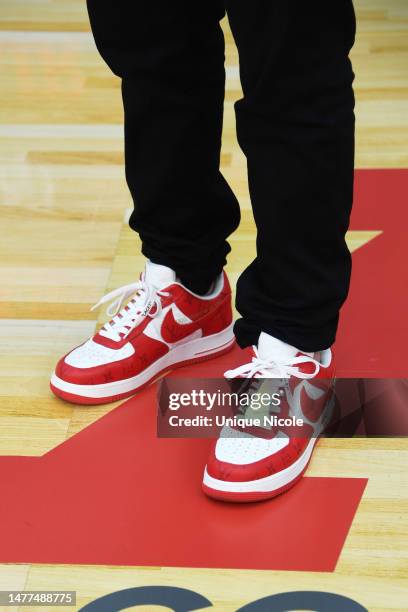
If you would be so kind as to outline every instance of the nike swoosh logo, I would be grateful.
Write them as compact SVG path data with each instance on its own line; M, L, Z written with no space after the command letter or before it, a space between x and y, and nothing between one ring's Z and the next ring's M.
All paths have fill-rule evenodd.
M288 400L290 407L290 413L299 418L303 419L304 424L311 426L316 432L321 426L321 422L325 416L325 408L328 397L328 391L315 386L306 381L302 381L296 386L292 395Z
M162 316L154 319L146 326L143 333L152 338L163 342L170 346L175 344L192 336L197 338L202 336L202 331L198 324L192 321L178 309L174 303L162 310Z

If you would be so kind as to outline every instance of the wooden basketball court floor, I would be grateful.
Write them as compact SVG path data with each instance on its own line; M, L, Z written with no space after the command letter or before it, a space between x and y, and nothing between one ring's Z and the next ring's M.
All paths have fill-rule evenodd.
M2 0L0 7L0 154L1 158L0 325L0 455L40 456L80 431L117 406L78 408L60 402L49 393L48 378L58 357L92 333L98 321L89 309L106 291L131 281L143 265L137 238L127 229L126 220L132 203L124 181L120 84L100 59L90 34L84 0ZM354 599L371 611L408 610L408 444L405 439L357 440L322 440L307 475L316 476L369 478L368 484L334 572L298 572L33 564L1 564L0 589L66 589L78 591L77 609L104 594L130 587L154 584L179 586L197 591L212 601L216 610L231 611L258 598L285 591L314 590L334 592ZM358 36L352 55L356 74L357 118L356 168L408 168L408 3L404 0L357 0ZM242 224L232 239L233 250L228 266L232 282L253 257L255 236L246 181L245 162L235 139L233 104L240 95L237 55L226 23L227 84L222 169L240 200L243 214ZM368 229L348 232L350 250L364 249L381 231ZM153 610L155 605L137 608Z

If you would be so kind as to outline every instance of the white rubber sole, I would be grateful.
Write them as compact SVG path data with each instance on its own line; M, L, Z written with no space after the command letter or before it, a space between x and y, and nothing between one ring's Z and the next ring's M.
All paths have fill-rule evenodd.
M91 399L101 399L129 393L137 390L163 372L185 362L204 360L212 355L227 350L234 342L233 323L221 332L208 336L203 337L175 346L165 355L157 360L142 372L133 377L114 382L94 385L81 385L68 382L58 377L54 372L51 378L51 385L64 393Z
M210 476L205 468L203 483L204 486L215 491L240 494L251 493L271 493L278 491L287 487L301 475L306 468L311 457L317 438L311 438L306 448L301 456L291 465L280 472L260 479L245 482L227 481L219 480Z

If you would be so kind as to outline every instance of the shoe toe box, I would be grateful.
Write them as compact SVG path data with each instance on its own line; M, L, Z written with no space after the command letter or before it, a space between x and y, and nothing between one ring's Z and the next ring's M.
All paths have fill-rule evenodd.
M131 358L134 353L134 349L132 345L128 344L117 350L102 345L91 339L77 347L61 358L57 364L55 371L56 376L67 382L75 384L92 385L101 384L126 377L132 375L131 362Z
M251 481L264 478L285 469L296 459L297 453L293 451L292 444L287 436L268 438L257 437L240 432L235 432L235 436L231 433L225 437L220 437L213 445L207 465L207 471L210 476L217 479L227 481Z

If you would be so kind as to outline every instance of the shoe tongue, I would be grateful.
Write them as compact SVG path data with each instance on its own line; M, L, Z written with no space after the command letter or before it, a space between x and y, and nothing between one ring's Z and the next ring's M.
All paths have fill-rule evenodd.
M148 260L146 263L145 270L143 276L143 280L157 289L161 289L167 286L176 281L176 275L174 271L170 268L166 266L162 265L156 264Z
M270 360L276 360L282 362L293 359L299 352L298 349L268 334L261 332L258 343L258 354L261 359Z

